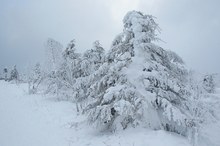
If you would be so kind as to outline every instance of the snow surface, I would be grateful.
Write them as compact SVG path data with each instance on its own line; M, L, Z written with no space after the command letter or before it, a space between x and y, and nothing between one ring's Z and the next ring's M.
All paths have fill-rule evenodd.
M139 127L140 128L132 128L115 133L100 132L96 128L92 127L85 122L85 117L76 113L75 105L76 104L64 101L59 101L52 97L39 95L27 95L27 85L25 84L18 85L12 84L2 81L0 81L0 100L1 98L0 107L0 146L190 146L190 145L187 139L173 133L162 131L154 131Z
M217 81L217 85L219 88L216 89L215 94L210 98L205 99L210 101L209 102L213 107L215 104L215 109L218 111L214 112L218 115L214 115L217 117L217 121L214 122L210 124L211 123L204 124L201 128L200 130L202 134L199 140L201 146L220 146L220 93L219 81Z

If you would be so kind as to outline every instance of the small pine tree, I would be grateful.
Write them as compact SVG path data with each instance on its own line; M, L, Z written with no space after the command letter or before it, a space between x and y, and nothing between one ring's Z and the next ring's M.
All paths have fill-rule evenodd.
M64 52L63 51L63 56L65 60L70 59L71 60L72 59L73 60L79 58L80 54L75 52L76 51L75 44L75 40L73 40L75 39L71 40L69 44L67 46Z
M28 81L29 90L29 94L33 94L37 92L38 88L41 83L43 79L43 75L40 63L37 63L34 67L31 73L30 74Z
M206 75L203 80L203 88L209 93L214 93L215 89L214 91L215 87L214 79L213 75Z
M7 81L8 79L8 69L6 68L3 69L4 80Z
M16 64L12 70L11 69L10 77L10 81L13 80L18 81L19 77L19 74L16 68Z

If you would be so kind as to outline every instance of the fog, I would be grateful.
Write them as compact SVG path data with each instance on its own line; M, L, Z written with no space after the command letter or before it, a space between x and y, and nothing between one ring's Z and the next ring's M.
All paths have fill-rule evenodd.
M11 67L16 64L20 69L36 62L43 61L45 49L44 44L47 38L52 38L60 42L65 47L70 40L75 39L77 48L79 52L83 51L91 48L92 44L95 40L99 40L103 47L109 49L112 41L116 35L123 31L123 25L122 20L124 16L128 11L133 10L141 11L146 14L150 14L156 17L156 20L162 30L159 36L163 41L159 42L154 42L164 48L174 51L184 59L188 67L197 71L207 73L220 72L220 68L218 64L220 61L219 57L220 51L220 9L218 9L220 2L217 0L204 1L194 0L184 0L180 1L172 0L98 0L46 0L31 1L27 0L1 0L0 11L0 16L1 20L0 27L0 68L7 67Z

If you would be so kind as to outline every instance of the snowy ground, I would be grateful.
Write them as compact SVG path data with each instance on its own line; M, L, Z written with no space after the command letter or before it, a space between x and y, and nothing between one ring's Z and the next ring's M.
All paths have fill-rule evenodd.
M22 85L18 86L7 83L0 81L0 100L1 98L0 107L0 146L62 146L68 146L73 130L68 127L68 121L70 121L74 118L73 113L72 104L65 102L58 102L52 101L41 96L33 95L31 96L26 94L25 90L26 86Z
M217 118L214 122L210 124L208 123L203 125L203 127L201 127L200 131L202 134L202 135L199 140L202 143L199 145L204 146L220 146L220 88L217 88L215 92L216 92L211 99L207 99L205 100L209 100L211 105L215 105L215 109L218 110L214 112L218 115L215 115ZM217 86L220 87L220 84ZM220 83L219 81L218 83Z
M24 84L20 85L11 84L0 80L0 146L190 146L190 145L186 138L170 133L162 131L153 131L141 128L131 129L126 130L119 133L101 133L84 122L84 117L80 116L76 114L75 106L73 103L61 101L57 101L52 98L39 95L28 95L26 90L28 86Z

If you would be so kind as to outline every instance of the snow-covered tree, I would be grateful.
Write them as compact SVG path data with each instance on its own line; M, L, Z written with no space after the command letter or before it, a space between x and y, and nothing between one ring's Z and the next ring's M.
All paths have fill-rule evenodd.
M46 59L47 57L45 71L46 73L44 81L47 85L47 89L46 89L45 93L54 93L58 94L58 92L60 84L58 77L59 72L60 68L64 61L62 53L63 53L63 47L59 42L54 40L54 39L49 38L47 41L46 46Z
M65 50L63 54L64 59L66 60L70 59L69 60L73 59L72 60L79 58L80 54L75 52L76 51L75 44L75 40L74 39L70 41Z
M19 77L19 74L16 68L16 64L12 70L11 69L10 77L10 81L13 80L14 80L18 81Z
M75 81L75 79L81 76L80 63L81 59L81 55L82 54L74 52L76 51L75 44L75 40L72 40L67 46L65 50L62 52L59 53L62 55L62 61L58 66L56 70L47 75L47 85L48 87L46 93L55 93L58 97L62 97L62 99L69 99L73 100L73 89Z
M5 81L8 79L8 69L6 68L3 69L3 74Z
M203 80L203 88L209 93L214 93L215 87L214 76L212 75L206 75Z
M94 72L102 65L104 61L105 53L104 49L99 42L100 41L95 41L93 44L93 48L89 50L85 51L85 53L83 55L82 59L80 63L81 67L81 70L85 71L84 72L84 76L87 76Z
M102 71L100 79L90 87L91 89L89 96L91 103L87 106L86 110L89 114L89 118L90 122L100 125L105 125L109 128L121 127L124 129L129 125L134 126L145 123L154 129L163 129L176 132L185 135L187 132L187 128L193 125L192 117L189 110L187 110L188 103L187 103L190 93L186 88L187 76L188 72L184 67L184 63L180 57L171 51L167 51L156 45L152 41L158 40L157 33L160 30L152 15L145 15L140 12L135 11L131 11L124 17L124 31L116 37L112 44L112 48L107 54L106 59L109 67L103 66L96 72ZM109 68L103 73L103 67Z
M41 84L44 77L40 63L37 63L32 70L29 76L28 82L29 90L29 94L33 94L37 92L38 89L40 84Z
M57 41L51 38L48 38L48 39L45 46L46 48L46 68L48 71L49 72L56 71L62 61L62 50L63 46Z
M86 52L82 54L76 53L75 45L75 41L71 41L66 49L63 54L64 58L65 61L60 69L60 73L61 73L66 76L65 77L66 83L65 87L66 87L72 90L72 100L76 101L78 111L80 110L79 106L79 104L82 110L83 103L82 102L87 98L88 90L90 86L94 81L91 76L95 73L95 72L102 64L104 60L104 50L103 48L98 41L95 42L92 49L85 51Z

